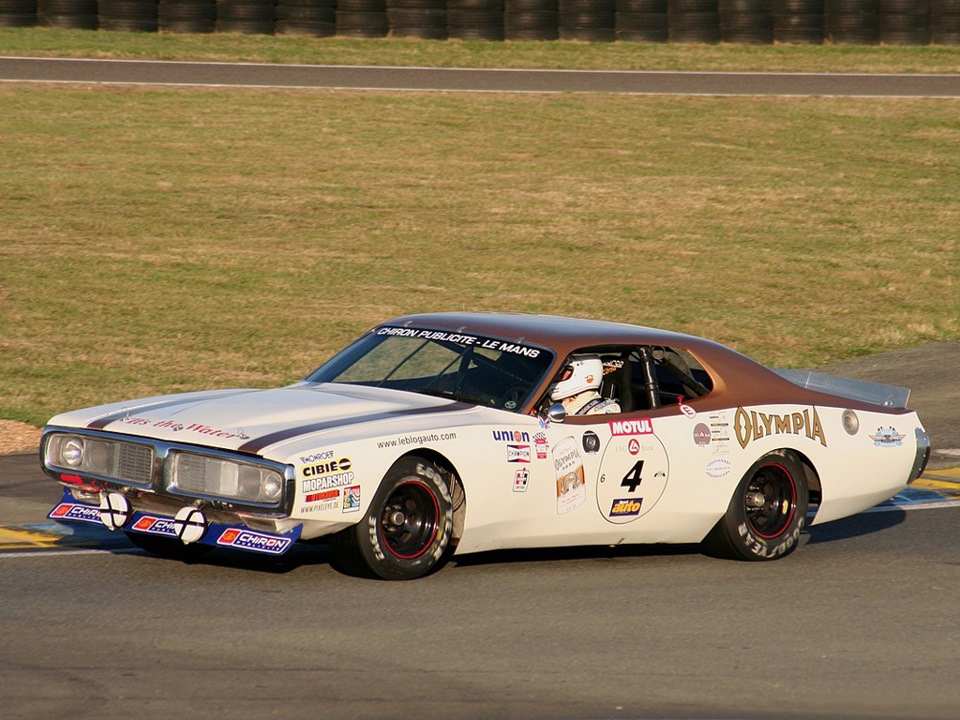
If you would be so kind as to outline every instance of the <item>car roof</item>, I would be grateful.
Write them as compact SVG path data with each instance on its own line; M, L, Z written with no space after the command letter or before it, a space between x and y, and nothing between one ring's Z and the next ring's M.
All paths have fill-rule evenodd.
M696 336L654 328L609 321L536 314L483 312L441 312L400 316L377 326L411 326L465 334L483 335L552 349L556 354L555 363L561 362L572 353L582 348L624 345L662 346L690 351L712 377L713 390L697 404L703 410L732 407L741 404L767 404L771 402L831 405L841 404L854 409L877 409L871 405L800 387L741 353L717 342ZM536 394L544 392L548 383L546 379Z
M509 339L516 342L544 346L554 350L562 357L581 347L611 345L658 345L688 348L712 349L733 353L735 352L709 340L671 331L608 321L537 314L481 312L444 312L402 316L382 324L389 326L408 325Z

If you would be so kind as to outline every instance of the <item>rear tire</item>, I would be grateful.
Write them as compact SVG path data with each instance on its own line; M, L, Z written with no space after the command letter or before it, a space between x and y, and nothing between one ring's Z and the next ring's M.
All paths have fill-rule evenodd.
M429 573L441 562L450 542L453 526L452 503L449 488L437 468L431 462L415 457L405 457L397 461L386 474L366 513L359 523L336 534L331 541L335 567L348 574L392 580L403 580L419 578Z
M749 469L735 491L727 511L702 542L706 554L738 560L763 561L785 557L796 549L809 505L809 494L804 467L792 452L780 450L765 455Z

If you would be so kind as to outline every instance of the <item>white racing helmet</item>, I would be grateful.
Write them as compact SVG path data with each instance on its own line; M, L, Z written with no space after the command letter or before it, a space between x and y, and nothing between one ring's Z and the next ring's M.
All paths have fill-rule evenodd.
M599 356L593 355L572 356L563 369L558 380L551 389L550 396L551 400L558 401L589 390L597 390L600 386L604 372L603 364Z

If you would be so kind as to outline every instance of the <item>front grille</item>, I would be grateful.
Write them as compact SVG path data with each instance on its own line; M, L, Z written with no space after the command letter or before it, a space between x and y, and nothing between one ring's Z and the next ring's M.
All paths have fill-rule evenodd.
M187 492L209 492L212 484L217 486L219 478L219 466L216 460L197 455L185 454L177 454L175 464L175 484L181 490Z
M153 478L153 469L154 451L152 447L131 443L119 443L116 462L116 477L121 480L138 484L150 484Z

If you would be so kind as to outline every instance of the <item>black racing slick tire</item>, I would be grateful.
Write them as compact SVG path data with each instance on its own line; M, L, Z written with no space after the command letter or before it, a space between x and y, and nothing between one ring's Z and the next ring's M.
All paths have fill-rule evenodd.
M418 579L434 570L444 557L450 543L453 527L453 512L450 491L443 477L435 465L421 458L410 456L399 459L386 474L365 515L359 523L336 534L331 543L336 568L348 574L392 580Z
M756 561L772 560L784 557L796 550L809 505L809 493L804 467L794 454L787 451L774 451L759 459L746 473L734 493L727 511L703 541L704 551L709 555L739 560Z

